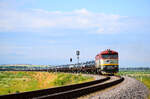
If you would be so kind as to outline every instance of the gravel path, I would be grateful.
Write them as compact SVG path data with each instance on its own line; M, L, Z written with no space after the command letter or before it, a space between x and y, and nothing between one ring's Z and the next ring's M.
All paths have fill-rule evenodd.
M124 77L125 79L122 83L111 88L103 90L103 91L96 92L86 96L78 98L81 99L147 99L147 98L150 93L150 92L146 86L142 83L141 82L136 80L136 79L128 77Z
M84 76L90 76L95 78L95 80L97 80L101 79L106 78L105 76L101 76L100 74L100 76L98 75L86 74L81 74Z

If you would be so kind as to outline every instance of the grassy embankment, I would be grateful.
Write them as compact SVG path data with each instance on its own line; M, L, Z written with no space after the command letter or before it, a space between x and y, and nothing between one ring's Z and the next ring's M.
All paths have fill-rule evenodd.
M120 70L119 75L129 75L127 76L133 77L142 82L149 88L150 91L150 71L121 71ZM150 94L149 97L148 99L150 99Z
M22 92L35 90L49 88L59 86L67 85L69 84L80 83L88 81L94 80L94 78L81 75L82 74L76 75L64 73L56 73L40 72L21 72L23 71L16 72L12 72L8 71L10 72L0 72L0 95L13 93L17 93Z

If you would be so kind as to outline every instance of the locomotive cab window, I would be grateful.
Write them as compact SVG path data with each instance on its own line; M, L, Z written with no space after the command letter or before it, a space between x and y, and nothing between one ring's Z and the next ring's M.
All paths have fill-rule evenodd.
M118 55L116 54L103 54L102 57L102 58L106 59L105 58L107 59L108 58L118 58Z

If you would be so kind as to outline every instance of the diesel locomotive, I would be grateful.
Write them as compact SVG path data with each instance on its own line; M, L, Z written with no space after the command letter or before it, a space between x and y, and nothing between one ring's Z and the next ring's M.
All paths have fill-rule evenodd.
M113 74L117 73L119 69L118 68L119 64L118 66L118 52L108 49L104 51L103 51L100 53L96 55L95 60L95 67L97 68L98 72L101 72L101 74Z

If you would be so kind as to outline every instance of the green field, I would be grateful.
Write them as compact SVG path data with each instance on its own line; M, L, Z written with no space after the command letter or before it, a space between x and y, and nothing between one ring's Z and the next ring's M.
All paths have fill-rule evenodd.
M138 80L145 84L149 89L150 91L150 70L146 70L148 71L121 71L117 74L121 75L125 75L136 78ZM149 98L150 99L150 95Z
M0 72L0 95L14 93L18 93L22 92L35 90L49 88L59 86L67 85L69 84L80 83L88 81L94 80L94 78L86 76L84 76L80 74L77 75L64 73L56 73L40 72L31 72L15 71L7 71L3 72Z

